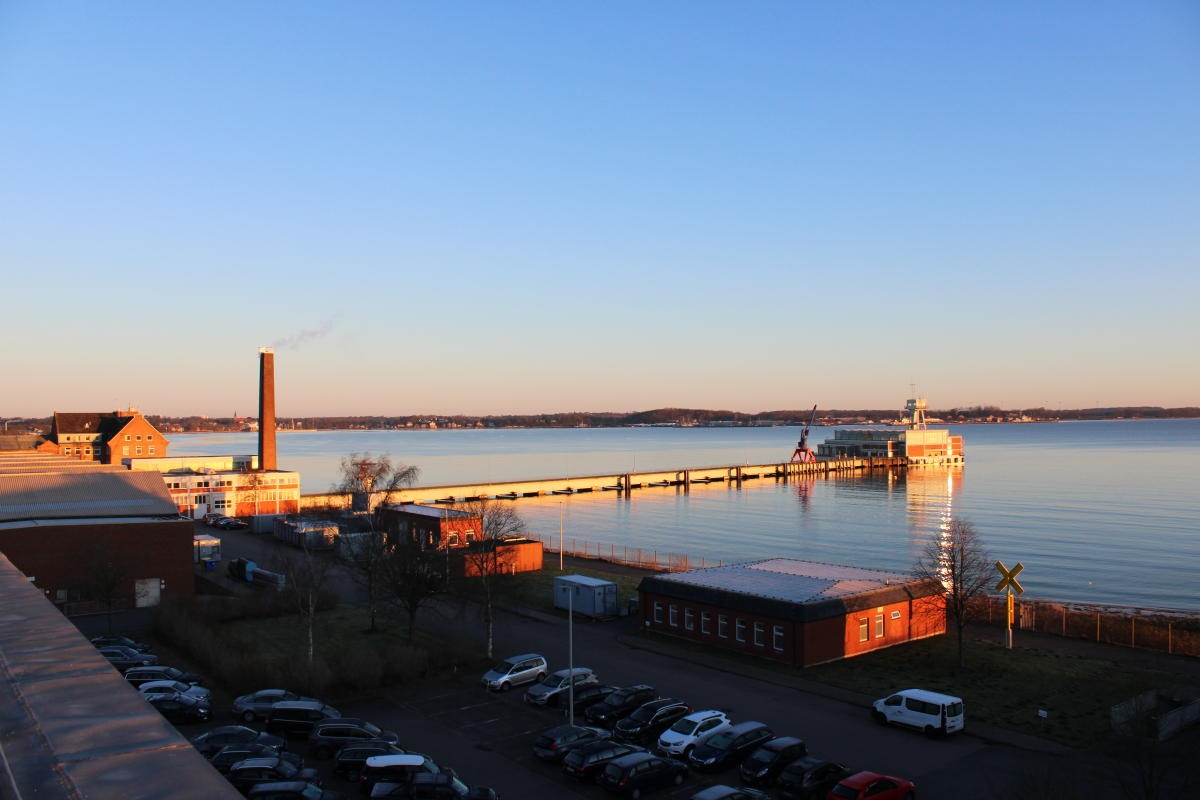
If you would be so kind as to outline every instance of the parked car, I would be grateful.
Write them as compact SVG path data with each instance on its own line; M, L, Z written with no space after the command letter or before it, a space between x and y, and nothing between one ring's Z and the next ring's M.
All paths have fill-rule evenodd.
M172 680L156 680L146 682L137 687L140 694L147 697L154 695L183 695L207 702L211 699L211 690L205 687Z
M326 759L332 757L342 745L350 742L371 740L397 743L399 738L395 732L382 729L370 722L359 718L333 718L315 722L307 738L309 752L318 759Z
M609 731L600 728L577 725L565 724L548 729L535 738L532 749L535 756L546 761L559 762L573 749L603 739L608 739L611 735Z
M249 524L243 520L235 517L225 517L215 522L215 527L222 529L244 529L249 527Z
M590 724L611 727L620 719L631 713L639 706L655 698L656 693L653 687L645 684L638 684L622 688L610 694L602 701L588 708L585 713L585 718Z
M918 689L906 689L873 702L872 717L881 724L892 723L920 730L930 736L939 736L963 730L965 722L963 701L959 697Z
M634 744L607 739L597 741L571 749L563 759L562 768L564 773L579 780L596 781L603 769L610 761L633 753L644 752L644 749Z
M233 715L251 723L257 719L265 719L269 710L277 703L287 701L317 702L314 698L306 697L284 689L265 689L239 696L233 701Z
M216 522L225 518L224 514L214 512L210 512L203 515L203 520L206 525L215 526Z
M610 792L628 795L633 798L640 798L644 793L671 785L679 786L685 781L687 774L687 767L679 761L645 752L633 754L616 759L608 763L600 775L599 784Z
M103 636L97 636L90 639L91 644L98 648L112 646L128 647L139 652L148 652L152 649L149 644L135 640L126 636L120 635L107 635Z
M544 656L534 653L528 653L504 659L483 675L482 682L485 687L492 690L505 691L515 686L542 680L548 674L548 663Z
M183 671L175 667L163 665L132 667L126 670L124 674L125 679L133 686L138 687L148 682L153 681L169 680L199 686L204 684L205 680L201 676Z
M317 784L301 781L288 781L284 782L267 782L257 784L250 788L247 796L256 800L346 800L346 795L342 792L326 789Z
M335 708L319 701L282 701L275 704L269 709L264 726L265 730L289 738L307 737L315 723L322 720L342 717L341 713Z
M851 770L839 763L812 756L805 756L787 765L776 780L776 792L779 800L824 800L829 790L842 779L852 774Z
M107 659L113 667L123 672L132 667L154 665L158 663L158 658L155 654L141 652L129 647L118 645L111 645L98 648L101 655Z
M347 779L356 781L367 759L373 756L407 754L406 750L393 743L378 741L370 741L360 742L356 742L344 744L337 752L334 757L333 773Z
M218 727L192 738L191 743L201 754L208 758L224 747L237 744L242 745L253 743L263 744L272 748L277 751L285 750L285 742L282 738L241 725Z
M613 737L619 740L637 743L655 742L660 734L691 711L690 706L680 700L661 698L642 704L628 716L618 721L614 727Z
M225 746L212 755L209 761L215 769L223 774L227 773L234 764L247 759L276 756L286 759L299 768L304 768L303 759L298 755L284 751L280 752L267 745L259 743L251 743Z
M419 773L412 775L407 784L400 784L404 792L400 796L414 800L485 800L498 799L498 795L490 787L470 787L456 776L450 773ZM372 796L390 796L386 794L379 795L373 793ZM386 784L377 784L376 789Z
M184 724L206 722L211 719L211 709L206 699L201 699L176 693L177 694L159 694L147 696L147 700L167 719L173 723Z
M226 776L235 787L245 795L252 786L261 783L287 781L297 781L311 783L320 786L321 782L317 770L310 768L300 768L290 761L279 756L272 757L251 758L233 764Z
M439 773L443 771L429 756L418 753L408 753L404 754L390 754L369 757L360 771L358 779L361 793L376 796L373 792L378 783L388 783L406 785L413 775L420 773Z
M714 785L692 795L690 800L769 800L770 796L768 792L746 787L738 788L722 785Z
M866 771L862 771L845 778L834 785L827 796L833 800L859 800L864 797L873 800L912 800L915 796L915 784L905 779Z
M688 759L689 766L699 771L716 771L734 766L768 740L773 738L773 731L764 723L751 721L734 724L727 730L711 735L694 747Z
M564 669L553 672L529 688L524 695L525 702L537 705L548 705L557 706L561 701L566 702L572 685L579 686L599 683L598 678L590 668L584 667L576 667L572 669Z
M797 737L783 736L766 741L741 762L739 770L743 782L753 785L770 785L788 764L807 754L807 748L805 742Z
M576 687L573 694L574 702L574 711L576 715L583 716L587 708L601 701L619 687L611 685L595 683ZM562 697L560 704L564 709L564 714L569 716L571 709L566 697Z
M672 756L687 757L696 744L708 736L730 728L732 724L726 714L718 710L703 710L686 715L661 734L656 745L657 752Z

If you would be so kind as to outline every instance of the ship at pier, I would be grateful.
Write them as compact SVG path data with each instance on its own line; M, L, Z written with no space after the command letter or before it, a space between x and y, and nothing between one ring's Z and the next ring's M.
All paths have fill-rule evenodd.
M833 436L817 446L817 457L823 459L885 457L903 457L912 465L963 464L963 436L953 435L946 429L928 429L926 418L926 398L916 397L907 400L901 427L835 429Z

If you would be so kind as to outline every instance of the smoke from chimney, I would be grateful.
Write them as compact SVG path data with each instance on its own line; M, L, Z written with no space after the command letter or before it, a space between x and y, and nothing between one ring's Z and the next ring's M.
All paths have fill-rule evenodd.
M275 389L274 382L274 349L265 347L260 349L260 381L258 449L259 469L273 471L277 469L276 450Z

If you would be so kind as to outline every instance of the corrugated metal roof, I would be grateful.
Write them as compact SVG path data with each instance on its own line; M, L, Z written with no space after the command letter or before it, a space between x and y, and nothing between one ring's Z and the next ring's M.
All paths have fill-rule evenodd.
M160 474L149 472L133 472L122 470L107 470L76 473L0 474L0 521L77 518L82 517L140 517L176 515L178 511Z
M842 598L862 594L888 586L909 584L914 580L912 575L783 558L775 558L756 562L743 563L656 576L659 580L710 588L797 603L805 603L823 599Z

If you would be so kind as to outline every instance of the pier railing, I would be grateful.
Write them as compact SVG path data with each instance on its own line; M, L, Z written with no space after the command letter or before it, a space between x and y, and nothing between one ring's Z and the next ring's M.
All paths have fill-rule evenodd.
M635 548L619 545L581 540L575 537L567 537L562 542L562 555L573 557L606 561L621 565L662 572L676 572L708 567L723 566L726 562L694 557L689 555L649 549ZM558 556L559 542L556 536L535 534L528 537L542 542L545 554Z

